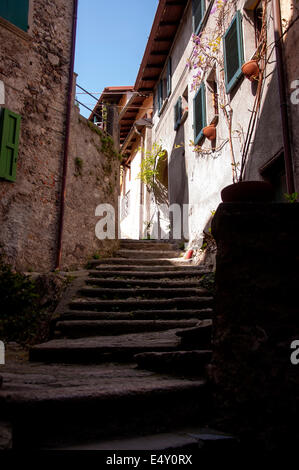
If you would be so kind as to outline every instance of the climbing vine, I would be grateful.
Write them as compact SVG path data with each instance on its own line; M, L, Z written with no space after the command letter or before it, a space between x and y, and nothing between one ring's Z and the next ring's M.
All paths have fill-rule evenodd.
M162 145L155 142L154 143L151 149L144 152L144 157L142 160L140 167L140 171L136 177L141 180L147 187L149 190L153 190L156 184L155 180L159 173L157 168L157 164L159 159L164 157L166 153L162 148ZM138 149L142 151L144 149Z

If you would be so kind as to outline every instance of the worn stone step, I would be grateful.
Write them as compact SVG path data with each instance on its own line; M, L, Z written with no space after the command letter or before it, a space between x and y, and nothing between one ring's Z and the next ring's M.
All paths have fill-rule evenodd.
M174 297L170 299L158 299L138 300L134 299L130 300L91 300L82 298L74 300L68 306L73 310L85 310L108 311L114 312L121 311L129 312L136 310L155 310L153 309L162 310L169 310L174 308L179 309L200 309L210 307L211 309L213 302L213 298L209 296L205 297L201 296L192 296L194 297L182 298Z
M205 375L205 370L208 363L210 362L212 354L211 350L194 350L190 351L178 350L180 351L164 352L150 352L137 354L134 357L139 367L150 370L159 372L176 373L195 376L201 376Z
M84 337L77 339L56 339L34 346L30 350L29 355L30 361L65 363L99 363L107 361L121 361L119 362L131 361L134 355L142 352L155 351L168 351L177 350L179 343L179 339L175 334L175 330L169 330L157 332L136 333L114 336L104 336Z
M199 286L199 280L169 280L157 279L155 280L151 279L144 280L146 279L103 279L90 277L86 280L86 284L90 285L95 286L114 288L119 287L124 288L145 287L149 288L153 287L160 288L198 288Z
M89 263L90 266L97 266L104 265L109 266L114 265L123 266L153 266L159 269L160 266L179 266L177 267L186 266L190 266L192 262L191 260L185 260L182 258L169 258L165 256L158 258L127 258L121 257L109 258L105 258L94 260L90 260Z
M163 251L168 251L177 250L177 245L174 243L164 242L166 243L160 242L149 242L145 240L143 241L122 241L124 240L120 241L120 247L121 249L130 250L134 250Z
M142 436L137 435L130 438L124 438L87 442L76 445L64 447L57 447L53 450L75 450L90 451L94 450L103 451L146 451L150 452L150 456L148 460L152 459L151 465L159 465L158 459L161 454L169 457L170 465L175 465L181 457L180 465L189 465L189 458L192 465L207 463L209 465L214 461L213 456L220 454L221 460L225 456L229 457L238 455L241 457L241 451L238 439L231 435L206 427L184 427L168 433L159 433ZM204 454L207 458L207 461L203 461ZM140 455L135 458L143 459ZM164 458L164 462L166 465L166 459ZM157 453L155 455L152 451Z
M126 289L122 288L117 289L109 288L85 287L78 290L78 295L86 297L95 297L101 299L136 299L140 298L162 299L160 298L166 299L170 298L174 296L187 298L193 296L203 296L208 295L208 290L201 288L169 288L171 289L163 288L131 288Z
M112 270L110 266L109 269L98 269L89 271L89 275L94 278L104 278L106 279L111 278L123 280L132 278L149 280L156 279L184 279L188 278L193 279L200 278L208 272L203 272L197 269L190 269L186 268L182 269L177 268L173 269L164 267L157 269L149 267L144 268L138 267L138 269L131 267L119 267L113 266Z
M176 333L177 336L181 338L181 345L191 347L195 346L206 347L210 347L212 340L212 335L213 321L210 319L206 319L201 322L196 326L189 329L178 331Z
M209 319L213 317L213 310L209 308L195 310L179 310L175 309L171 310L135 310L131 312L104 312L77 310L68 311L63 314L61 318L64 320L126 320L148 320L153 319L157 320L190 319Z
M6 419L13 423L13 446L15 450L22 449L27 450L79 444L91 440L112 438L116 436L131 436L142 433L166 432L179 426L205 424L210 406L210 396L204 380L191 380L151 375L145 371L134 371L125 367L120 368L112 365L107 368L102 365L83 371L79 366L46 366L42 365L44 372L38 377L38 364L29 375L27 388L0 393L0 404Z
M115 256L127 259L127 258L132 259L148 259L171 258L179 258L182 253L181 251L177 250L170 250L166 251L158 250L143 250L139 249L135 250L131 249L121 249L115 252Z
M71 338L77 338L89 336L98 336L119 335L131 333L159 331L181 328L189 328L194 326L198 323L198 319L180 320L136 320L131 319L127 320L111 320L64 320L57 322L56 326L57 334Z
M196 267L188 266L176 267L178 266L162 266L158 267L152 266L110 266L102 265L90 270L90 276L97 277L106 277L116 276L121 278L134 277L142 278L146 279L169 278L192 277L198 277L203 276L209 272L203 271Z

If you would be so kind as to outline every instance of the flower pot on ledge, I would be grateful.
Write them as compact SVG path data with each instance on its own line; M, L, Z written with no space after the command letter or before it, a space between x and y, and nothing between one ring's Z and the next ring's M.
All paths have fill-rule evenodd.
M204 136L208 138L208 139L212 141L216 139L216 128L215 124L211 124L211 125L204 127L202 131Z
M272 185L268 182L264 181L242 181L228 186L224 188L221 192L221 198L224 203L231 202L269 202L273 201L274 197L274 189Z
M251 81L258 79L260 70L258 64L257 60L251 60L243 64L242 69L242 73Z

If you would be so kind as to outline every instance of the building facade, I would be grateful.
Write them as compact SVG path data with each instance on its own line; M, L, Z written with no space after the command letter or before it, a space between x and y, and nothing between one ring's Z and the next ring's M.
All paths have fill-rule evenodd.
M168 174L167 195L170 208L174 205L179 207L167 215L164 206L159 211L159 203L152 198L152 203L156 208L157 223L161 228L159 234L166 237L175 233L175 238L186 239L191 247L200 247L205 231L209 228L212 215L220 202L222 188L239 180L269 180L275 188L276 200L284 200L284 193L293 193L298 186L297 131L296 133L298 107L292 105L291 98L292 87L295 101L297 63L295 55L290 54L290 35L295 39L299 29L294 21L297 7L290 2L260 1L220 1L196 0L177 3L160 0L156 15L135 85L135 93L153 95L153 108L150 147L154 144L159 144L167 157ZM133 168L141 163L130 152L131 173L138 173ZM249 76L244 68L244 64L255 66L255 73ZM153 212L151 208L144 219L145 224ZM280 44L283 64L279 60L278 44ZM176 228L173 224L173 213L176 212ZM160 219L167 219L164 230ZM281 111L286 100L285 117ZM285 91L285 101L281 95L282 86ZM285 120L290 124L286 130Z

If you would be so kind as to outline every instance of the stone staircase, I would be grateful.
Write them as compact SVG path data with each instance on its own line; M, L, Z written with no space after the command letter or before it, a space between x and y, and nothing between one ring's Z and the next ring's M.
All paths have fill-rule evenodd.
M172 243L164 242L126 240L121 242L120 249L113 258L92 261L83 283L61 314L55 326L55 336L53 340L30 349L30 364L23 371L27 379L18 389L5 394L5 386L0 393L0 404L5 401L7 417L13 424L14 434L14 447L19 448L82 448L92 441L94 448L101 448L103 441L117 437L122 441L131 436L154 434L163 433L192 426L203 426L208 421L210 402L210 393L205 377L205 370L211 356L212 296L198 285L206 271L180 258L180 253Z

